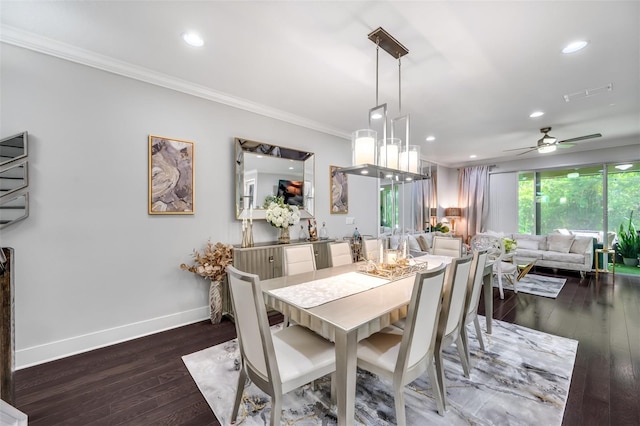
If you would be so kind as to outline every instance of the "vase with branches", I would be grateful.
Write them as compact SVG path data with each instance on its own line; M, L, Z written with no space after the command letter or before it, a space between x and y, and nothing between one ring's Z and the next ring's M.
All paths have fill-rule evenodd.
M220 322L222 317L222 295L221 284L226 276L226 267L233 263L233 247L219 242L214 244L210 241L208 241L203 251L193 250L192 256L194 259L194 265L181 264L180 268L194 273L204 278L210 282L209 294L210 314L210 318L212 323L216 324Z

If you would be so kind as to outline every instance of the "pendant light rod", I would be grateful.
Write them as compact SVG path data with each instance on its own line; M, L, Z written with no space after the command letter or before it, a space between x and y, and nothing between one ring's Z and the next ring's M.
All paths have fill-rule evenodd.
M377 46L376 49L376 99L375 106L379 105L379 101L378 103L379 97L378 98L379 91L379 50L380 46L379 42L379 38L377 38L376 41Z
M398 89L399 93L398 97L399 101L399 113L403 112L402 111L401 90L401 59L399 56L398 61L398 78L399 76L398 85Z

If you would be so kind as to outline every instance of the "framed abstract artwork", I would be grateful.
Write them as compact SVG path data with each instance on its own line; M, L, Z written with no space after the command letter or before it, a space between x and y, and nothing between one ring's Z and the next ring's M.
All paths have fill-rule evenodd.
M148 140L149 148L148 160L149 164L149 170L148 183L149 187L148 202L148 214L194 214L194 142L160 136L150 135Z
M348 182L347 175L339 171L339 166L330 166L330 186L331 190L330 211L331 214L344 214L348 213Z

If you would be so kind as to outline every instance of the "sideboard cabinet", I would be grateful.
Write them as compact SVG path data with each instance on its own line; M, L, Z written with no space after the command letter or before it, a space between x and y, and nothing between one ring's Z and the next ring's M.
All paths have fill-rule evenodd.
M253 247L242 248L240 245L234 246L233 266L242 271L258 275L262 281L263 280L282 276L283 252L283 247L292 245L307 244L313 244L316 260L316 269L326 268L330 266L329 244L336 240L319 240L314 242L294 241L288 244L266 243L261 243L257 244ZM223 281L223 314L233 319L233 310L230 297L227 280Z

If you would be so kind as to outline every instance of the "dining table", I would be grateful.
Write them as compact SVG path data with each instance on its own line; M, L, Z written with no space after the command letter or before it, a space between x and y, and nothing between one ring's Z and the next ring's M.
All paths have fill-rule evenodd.
M266 305L280 312L292 321L317 333L335 344L336 358L335 393L337 409L337 420L339 425L354 425L356 388L357 346L359 341L379 331L406 316L416 273L405 275L395 280L363 273L364 261L341 266L326 268L299 274L260 281ZM487 264L484 271L484 284L487 333L491 333L492 310L491 265ZM451 263L451 257L426 255L414 260L427 263L426 269L436 268L443 263Z

